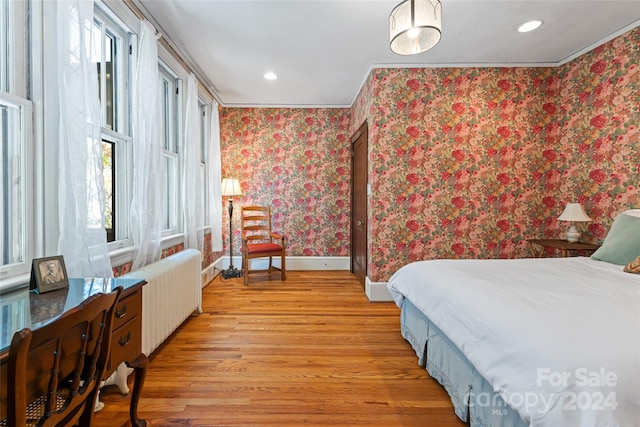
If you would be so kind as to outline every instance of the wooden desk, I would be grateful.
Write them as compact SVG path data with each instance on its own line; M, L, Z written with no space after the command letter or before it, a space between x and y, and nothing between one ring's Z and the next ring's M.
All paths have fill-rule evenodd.
M560 251L562 257L567 257L572 252L578 253L581 252L585 253L586 255L590 255L598 249L600 245L580 242L569 242L565 240L555 239L529 239L528 242L533 256L537 258L543 257L546 248L552 248Z
M145 426L146 422L137 417L137 408L148 364L147 356L141 353L142 287L146 282L142 279L117 278L113 279L83 279L69 278L69 289L62 289L42 294L33 293L26 288L0 294L0 379L7 379L8 350L14 333L24 328L36 329L54 320L70 309L77 306L91 295L109 292L121 285L123 290L117 302L113 326L110 362L104 378L109 377L122 362L134 369L135 379L131 397L129 423L134 426ZM5 413L7 386L6 381L0 381L0 415Z

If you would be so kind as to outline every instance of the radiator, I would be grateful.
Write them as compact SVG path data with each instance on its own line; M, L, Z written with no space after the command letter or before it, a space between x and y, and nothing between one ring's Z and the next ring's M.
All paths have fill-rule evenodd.
M148 283L142 287L142 352L148 356L168 337L196 310L202 313L201 253L194 249L186 249L182 251L124 275L121 277L143 278Z

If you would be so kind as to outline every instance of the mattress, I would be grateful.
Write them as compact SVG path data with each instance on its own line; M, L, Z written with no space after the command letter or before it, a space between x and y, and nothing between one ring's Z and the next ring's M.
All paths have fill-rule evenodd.
M587 258L575 257L558 259L485 260L437 260L412 263L399 270L389 281L388 287L397 304L402 307L405 297L445 335L496 393L515 411L527 426L640 426L640 287L640 276L622 272L622 267Z

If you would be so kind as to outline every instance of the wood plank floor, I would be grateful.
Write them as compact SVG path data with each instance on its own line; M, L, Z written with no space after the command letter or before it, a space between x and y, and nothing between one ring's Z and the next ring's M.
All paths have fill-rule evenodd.
M139 406L139 415L153 426L298 426L302 425L365 426L465 426L455 415L449 398L443 388L418 366L415 353L399 333L399 309L392 303L369 303L358 281L348 272L292 272L283 283L277 274L252 276L248 287L243 286L241 279L224 280L216 277L203 291L203 314L191 316L150 358L150 365ZM101 398L107 407L96 415L95 426L120 426L127 420L129 398L121 396L114 385L102 389Z

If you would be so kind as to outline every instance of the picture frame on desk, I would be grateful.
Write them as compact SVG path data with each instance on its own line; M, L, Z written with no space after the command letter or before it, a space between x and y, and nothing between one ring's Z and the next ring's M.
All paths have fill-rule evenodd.
M69 287L69 282L65 264L62 255L33 259L32 266L29 289L37 293L43 293L55 290Z

